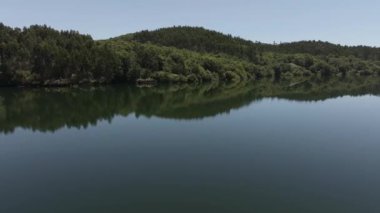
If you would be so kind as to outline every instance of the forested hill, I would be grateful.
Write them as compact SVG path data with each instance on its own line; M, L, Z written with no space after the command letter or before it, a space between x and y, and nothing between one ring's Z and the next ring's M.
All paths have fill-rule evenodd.
M155 82L197 83L215 81L223 81L236 82L264 78L283 78L301 81L314 76L321 77L356 75L367 75L376 76L380 74L379 48L363 47L348 47L322 42L309 41L272 45L254 42L198 27L179 27L165 28L153 31L145 31L100 41L95 41L88 35L83 35L75 31L58 31L47 26L40 26L36 25L21 29L9 27L0 23L0 86L18 85L51 86L62 86L67 85L124 82L150 83Z
M348 56L352 56L366 60L380 60L380 48L365 46L344 46L321 41L301 41L299 42L284 43L276 45L266 45L266 50L269 51L292 54L297 53L306 53L314 55L322 55L329 56L327 55Z
M143 31L119 37L115 39L130 40L143 43L150 43L164 46L168 46L200 52L205 52L217 54L223 53L231 55L254 62L257 62L257 55L258 49L262 45L257 45L253 42L229 35L226 35L219 32L205 29L201 27L194 27L180 26L178 27L164 28L152 31Z
M376 48L367 46L344 46L321 41L304 41L274 44L269 44L245 40L241 38L223 34L219 32L199 27L177 26L179 27L164 28L151 31L143 31L118 37L117 39L132 40L137 42L158 44L159 45L168 46L202 52L224 53L257 62L256 52L273 52L293 54L298 53L304 53L314 55L326 55L353 56L367 60L380 60L380 48Z

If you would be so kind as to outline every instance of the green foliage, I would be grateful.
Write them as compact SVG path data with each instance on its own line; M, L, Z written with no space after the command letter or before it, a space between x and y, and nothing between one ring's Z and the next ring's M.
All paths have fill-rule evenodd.
M313 71L315 73L319 73L323 76L331 76L336 70L332 66L327 63L323 61L319 61L321 62L318 62L311 67L311 71Z
M151 77L159 81L164 82L187 82L187 77L180 75L168 72L162 71L158 71L160 72L155 72Z
M90 36L82 35L74 31L57 31L45 26L31 26L30 28L18 29L13 29L0 24L0 80L1 84L49 84L53 82L59 84L63 82L68 82L77 83L84 80L91 81L106 82L110 82L119 69L120 63L119 59L115 53L107 46L97 44Z
M45 26L33 26L22 29L8 27L0 23L0 85L32 85L55 86L90 83L133 82L137 80L152 79L162 82L213 82L224 81L237 82L263 78L292 79L313 75L327 77L335 75L343 76L350 75L380 75L380 58L379 48L361 47L347 47L324 42L308 41L275 45L264 44L250 41L197 27L178 27L166 28L153 31L146 31L101 41L94 41L89 35L82 35L74 31L58 31Z
M133 81L139 78L153 78L161 82L184 82L188 81L195 82L207 82L212 81L227 80L225 73L228 71L236 73L240 80L247 80L252 78L256 74L250 72L246 67L255 65L242 59L209 54L204 54L192 51L169 47L158 46L153 44L144 44L137 42L127 42L119 40L111 40L100 42L111 46L119 56L124 74L126 79Z
M234 37L217 32L204 29L200 27L179 27L165 28L153 31L142 31L137 33L119 37L116 39L131 40L142 43L150 43L165 46L175 47L181 49L186 49L198 52L218 54L222 53L232 55L255 63L259 61L258 49L253 42Z
M239 75L234 72L230 71L227 71L224 75L225 79L229 81L235 82L239 82L241 79Z
M329 55L340 56L351 56L362 59L367 60L380 60L380 48L376 48L365 46L356 46L352 47L332 44L333 43L318 41L299 41L301 42L284 43L277 45L266 45L264 48L265 50L270 51L291 54L300 53L305 54L309 54L317 56L325 56Z

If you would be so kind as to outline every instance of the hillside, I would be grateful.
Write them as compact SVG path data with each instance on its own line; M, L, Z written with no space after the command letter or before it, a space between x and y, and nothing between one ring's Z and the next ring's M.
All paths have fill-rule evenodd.
M158 45L190 50L198 52L207 53L220 54L222 53L234 56L253 62L257 62L257 57L258 49L260 46L250 41L224 34L214 31L205 29L201 27L172 27L170 28L164 28L152 31L143 31L118 37L114 40L120 40L133 41L141 43L150 43Z
M274 52L292 54L301 53L315 55L326 55L352 56L367 60L380 60L380 48L376 48L365 46L344 46L321 41L304 41L275 44L267 44L258 42L254 42L215 31L199 27L177 26L179 27L164 28L151 31L143 31L118 37L115 39L131 40L143 43L150 43L164 46L168 46L183 49L187 49L199 52L206 52L218 54L223 53L239 57L240 58L247 59L253 62L257 62L257 55L261 52Z
M145 31L100 41L94 41L89 35L82 35L75 31L58 31L46 26L33 26L22 29L12 28L0 23L0 85L60 86L77 84L127 82L199 82L222 81L237 82L263 78L284 78L296 81L314 76L322 77L354 75L378 75L380 71L379 49L368 47L349 47L314 41L306 41L274 45L257 43L198 27L179 27L165 28L153 31Z
M284 43L277 45L267 46L267 51L274 51L278 52L291 54L298 53L305 53L315 55L331 55L344 56L348 57L351 56L366 60L380 60L380 48L376 48L367 46L345 46L333 44L328 42L316 41L299 41L301 42Z
M141 45L145 45L157 49L170 47L173 52L189 51L212 57L217 57L222 64L228 64L231 59L241 65L240 71L247 73L255 78L267 77L284 78L296 78L314 75L323 76L344 76L348 74L361 75L377 75L380 70L380 49L363 46L352 47L337 45L331 43L319 41L303 41L290 43L274 44L267 44L256 42L246 40L199 27L179 27L166 28L150 31L143 31L114 38L108 41L109 44L113 44L116 48L125 46L126 43L133 43ZM203 61L197 64L207 70L211 70L204 66ZM222 72L232 68L227 67ZM236 73L234 69L232 73Z

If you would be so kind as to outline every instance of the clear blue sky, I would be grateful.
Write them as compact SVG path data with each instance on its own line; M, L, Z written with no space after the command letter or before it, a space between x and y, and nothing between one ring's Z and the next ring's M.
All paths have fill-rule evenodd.
M74 29L84 33L92 35L95 39L102 39L116 36L145 29L153 29L176 25L182 25L201 26L256 41L271 42L283 42L301 40L321 40L344 44L353 45L363 44L373 46L380 46L380 0L374 0L236 0L106 0L0 0L0 22L15 27L28 26L32 24L46 24L58 29Z

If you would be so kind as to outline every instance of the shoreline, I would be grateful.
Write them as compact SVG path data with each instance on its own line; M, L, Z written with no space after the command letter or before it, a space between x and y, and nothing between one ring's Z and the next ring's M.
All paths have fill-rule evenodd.
M356 78L369 79L375 78L380 78L380 76L375 74L369 75L348 74L344 76L340 75L332 76L320 76L316 75L287 78L282 77L277 79L271 76L269 77L264 77L255 79L253 78L238 81L220 80L221 79L206 81L164 81L151 78L122 81L117 81L109 82L93 80L88 80L77 82L71 82L67 79L48 80L42 83L40 82L17 84L0 84L0 89L5 88L73 88L89 86L96 86L119 85L129 85L143 88L160 86L169 85L203 85L216 83L217 84L223 83L224 84L237 84L247 82L259 82L265 80L269 80L273 82L280 81L285 82L283 81L289 82L289 87L295 87L299 85L307 82L311 80L320 80L339 79L343 80Z

